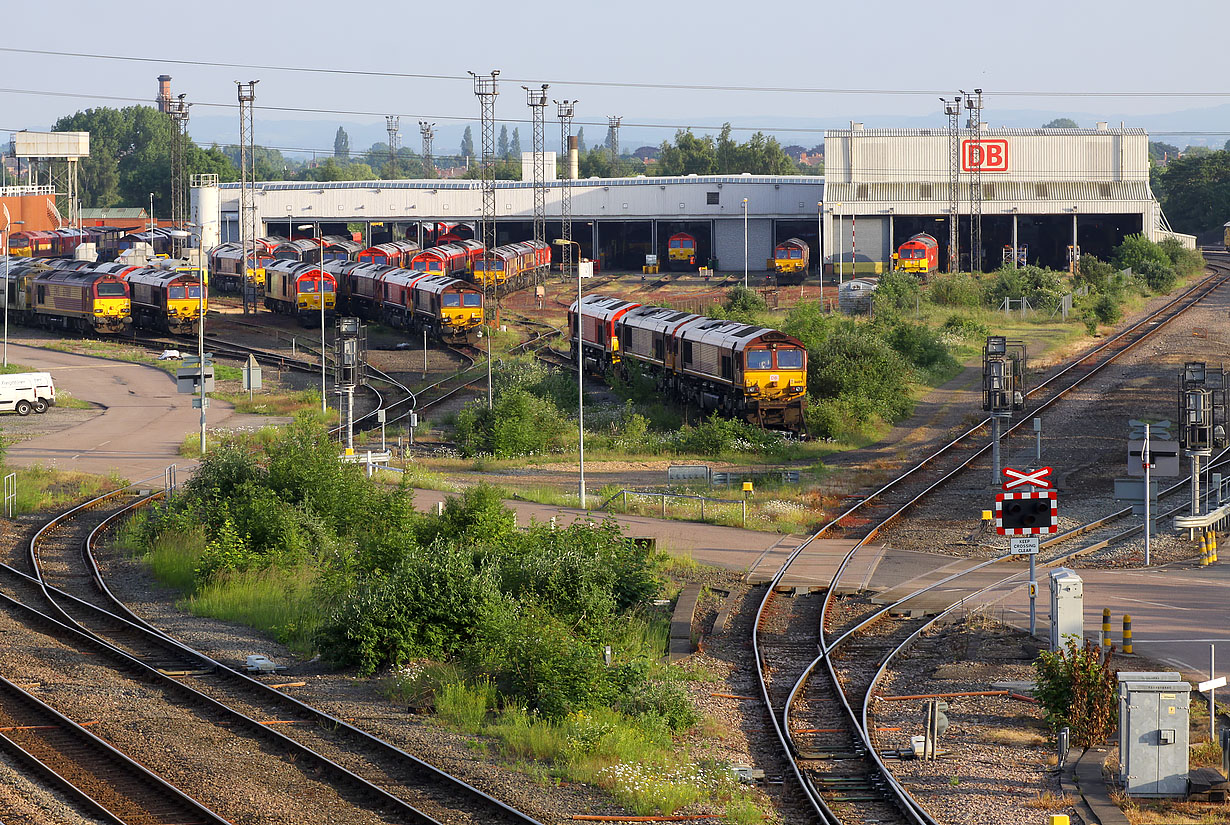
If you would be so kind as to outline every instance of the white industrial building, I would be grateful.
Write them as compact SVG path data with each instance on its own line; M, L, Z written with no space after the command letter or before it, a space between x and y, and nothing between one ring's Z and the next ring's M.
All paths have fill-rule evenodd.
M1066 267L1070 244L1105 259L1125 235L1142 232L1156 241L1168 229L1149 186L1148 134L1142 129L1111 128L1100 122L1095 129L963 129L958 132L957 195L958 248L963 270L968 266L975 201L974 170L981 163L981 230L984 271L998 268L1018 245L1030 263ZM857 122L849 129L825 131L825 199L823 260L829 265L839 260L864 272L888 261L898 245L917 232L927 232L939 241L941 266L947 261L950 229L950 160L953 147L948 130L863 129Z
M941 267L948 258L950 211L950 138L948 130L864 129L853 123L852 128L825 132L825 177L744 175L547 180L547 240L560 236L561 194L571 183L574 239L581 243L581 254L609 268L639 269L647 253L665 257L667 238L678 231L698 238L698 265L716 258L722 270L738 271L746 258L750 269L763 270L775 244L796 235L821 250L812 259L867 274L889 267L895 247L915 233L927 232L939 241ZM989 129L960 131L957 215L961 264L968 267L974 198L972 167L981 161L981 230L984 270L998 268L1008 248L1019 247L1030 263L1066 267L1070 244L1105 259L1125 235L1141 232L1158 240L1168 228L1149 187L1148 133L1099 124L1095 129ZM424 227L440 222L475 223L480 217L482 198L478 180L401 180L346 182L258 182L255 203L263 234L306 236L319 226L324 234L340 234L358 225L372 241L423 237ZM500 244L532 237L533 184L527 181L495 182L497 239ZM193 188L194 221L218 225L222 241L238 239L238 184L223 184L204 198L206 215L200 214L200 190Z

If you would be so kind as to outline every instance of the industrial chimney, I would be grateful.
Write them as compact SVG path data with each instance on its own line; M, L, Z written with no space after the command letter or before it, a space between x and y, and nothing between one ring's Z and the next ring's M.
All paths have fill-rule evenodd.
M158 76L159 86L158 95L156 99L158 110L162 113L166 113L170 112L171 94L170 84L172 77L166 74Z
M579 161L578 140L578 136L569 136L568 141L568 175L569 179L575 180L579 179Z

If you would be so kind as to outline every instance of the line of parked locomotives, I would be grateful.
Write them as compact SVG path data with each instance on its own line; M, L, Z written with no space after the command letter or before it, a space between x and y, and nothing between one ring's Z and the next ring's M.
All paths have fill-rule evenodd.
M220 291L238 291L245 277L263 296L264 307L274 312L296 316L307 324L320 314L322 296L326 316L343 305L348 312L401 329L422 330L448 343L473 342L484 317L483 290L487 288L518 289L526 285L533 273L550 266L551 248L542 242L527 241L499 246L485 255L481 242L458 238L424 249L410 241L396 241L364 248L350 239L327 236L321 239L258 238L255 260L245 261L240 244L228 243L214 248L209 254L211 278Z
M569 310L570 338L575 356L579 339L586 369L617 372L628 378L634 369L652 378L661 392L683 403L770 428L803 432L807 385L807 351L800 340L777 330L628 301L620 298L594 294L584 297L579 303L573 302Z
M11 316L18 322L56 329L112 334L123 332L131 326L165 332L184 333L196 331L201 308L207 306L199 271L194 268L168 266L135 266L118 263L95 263L71 260L13 257L4 262L5 300Z

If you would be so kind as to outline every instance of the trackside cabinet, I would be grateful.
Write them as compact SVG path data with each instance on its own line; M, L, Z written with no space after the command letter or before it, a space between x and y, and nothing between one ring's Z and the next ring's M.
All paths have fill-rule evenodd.
M1189 753L1189 710L1190 686L1187 682L1120 681L1122 743L1124 747L1120 755L1122 777L1126 793L1130 796L1145 797L1185 797L1188 791Z
M1156 682L1175 683L1183 681L1180 673L1176 671L1157 672L1141 671L1117 671L1118 695L1118 718L1120 722L1118 730L1119 753L1122 755L1127 753L1127 726L1123 723L1128 717L1127 705L1128 699L1127 682ZM1119 779L1121 783L1126 785L1126 775L1123 758L1121 758Z
M1074 636L1078 648L1084 644L1083 616L1083 580L1072 570L1065 568L1057 568L1049 573L1051 601L1050 648L1053 652L1064 647L1069 636Z

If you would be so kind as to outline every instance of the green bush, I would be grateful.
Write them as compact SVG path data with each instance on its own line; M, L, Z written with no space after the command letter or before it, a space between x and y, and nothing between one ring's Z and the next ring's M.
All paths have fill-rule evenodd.
M936 372L945 372L957 369L958 365L942 338L940 333L925 324L899 322L882 328L882 336L894 349L914 365L924 370Z
M1083 254L1079 262L1075 279L1078 284L1089 286L1092 291L1104 292L1112 288L1113 280L1117 273L1116 268L1109 263L1100 260L1092 254Z
M957 315L950 315L940 327L941 336L950 340L961 341L978 341L986 338L990 333L989 327L980 321Z
M994 277L987 288L987 303L992 308L1000 308L1005 298L1016 299L1026 298L1034 309L1053 308L1066 291L1060 274L1055 271L1034 266L1026 266L1018 268L1004 267L994 273Z
M551 400L519 388L500 393L491 409L482 401L475 401L457 414L456 437L464 455L471 456L485 452L499 458L506 458L544 454L560 446L560 438L567 428L563 415Z
M723 305L725 312L723 317L749 324L754 323L756 314L767 310L767 305L764 299L756 292L741 285L736 285L729 290Z
M1072 744L1079 747L1091 747L1103 744L1117 727L1117 670L1110 665L1113 649L1108 649L1104 656L1099 645L1086 640L1079 647L1075 637L1067 637L1063 647L1055 652L1043 651L1035 663L1037 688L1035 692L1047 721L1055 730L1069 726Z
M943 306L960 307L972 309L982 306L986 299L986 291L982 282L968 273L950 273L952 274L933 275L927 285L926 296L932 303Z
M831 336L809 359L809 389L816 398L842 398L851 410L877 415L887 421L896 421L908 415L914 407L906 385L911 375L910 367L903 356L882 339L860 328L850 333Z
M1200 252L1194 249L1189 249L1185 247L1176 239L1172 237L1167 237L1158 245L1181 277L1188 277L1200 273L1206 264Z
M921 284L918 277L908 272L898 270L884 274L879 281L873 297L874 313L881 318L893 318L913 311L921 297Z

